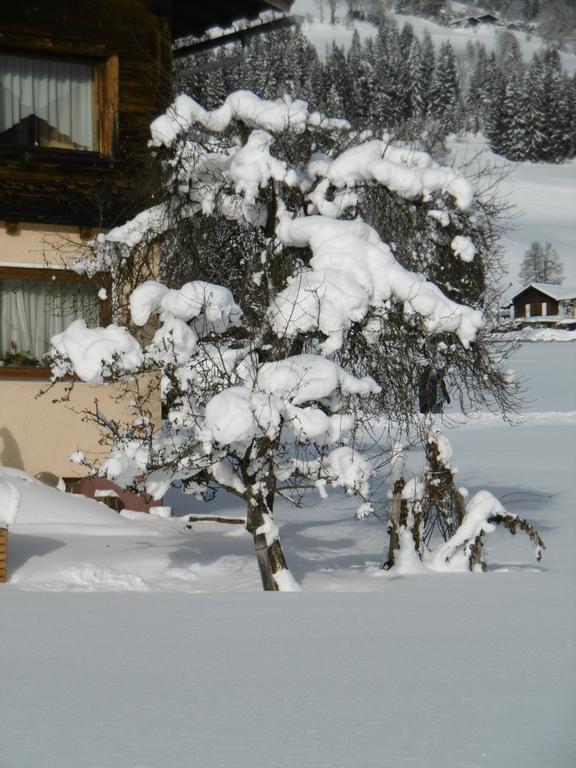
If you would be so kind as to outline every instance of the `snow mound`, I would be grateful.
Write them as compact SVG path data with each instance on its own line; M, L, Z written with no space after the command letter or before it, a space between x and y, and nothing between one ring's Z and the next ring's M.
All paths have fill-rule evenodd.
M20 494L15 484L7 479L3 479L0 475L0 528L7 528L15 523L17 517L20 505Z
M11 529L15 532L24 532L33 527L43 527L73 534L89 533L93 535L118 535L140 533L150 534L149 529L128 521L103 504L78 494L67 494L43 484L23 472L3 467L0 470L0 488L9 481L21 499L20 512Z

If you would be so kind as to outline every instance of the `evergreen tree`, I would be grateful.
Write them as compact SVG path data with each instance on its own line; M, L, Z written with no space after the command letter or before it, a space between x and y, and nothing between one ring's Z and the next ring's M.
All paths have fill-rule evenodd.
M569 146L569 156L573 156L576 155L576 73L569 81L567 84L568 92L568 123L571 128Z
M422 48L419 41L415 36L407 56L407 65L406 69L409 86L410 104L410 115L414 117L421 117L425 114L426 108L427 95L424 82L422 76L423 65L422 56Z
M344 49L333 43L328 57L325 66L327 73L327 83L329 83L326 106L330 110L330 114L335 114L341 116L347 116L348 112L347 106L353 102L353 85L351 81L346 55Z
M423 114L428 113L431 95L432 79L436 64L436 54L434 45L428 29L426 29L423 38L421 46L421 61L419 78L422 103Z
M506 80L503 95L499 119L499 133L494 140L494 145L498 152L509 159L515 161L522 161L530 158L531 148L529 140L530 126L528 122L527 95L524 74L522 68L518 67L512 70Z
M474 132L486 127L488 114L490 107L490 71L487 53L484 45L478 45L476 52L476 60L474 69L470 78L469 88L466 100L466 110L468 114L470 127Z
M449 42L444 42L441 46L431 85L430 106L430 114L441 122L448 132L455 130L458 123L459 95L460 91L458 69L453 48Z
M527 140L527 153L529 159L535 161L540 159L541 149L546 128L545 116L541 100L541 93L543 88L542 77L543 72L541 57L535 54L527 71L526 78L526 83L527 97L526 101L527 115L527 122L529 129Z
M489 55L487 62L486 83L486 91L487 99L485 117L485 128L486 134L491 142L492 148L498 151L497 147L499 139L503 132L502 121L502 105L504 100L505 88L506 85L504 76L497 64L494 52Z
M540 59L540 71L536 81L536 90L534 96L536 100L535 108L539 113L539 122L541 129L541 134L538 149L538 157L549 162L553 162L563 159L567 153L566 126L568 107L566 96L563 92L560 58L558 52L553 49L548 49Z
M347 78L353 86L348 93L347 104L347 114L353 125L362 124L364 118L367 112L367 106L366 102L369 97L369 75L368 68L358 31L355 29L353 35L352 42L347 54L346 62L348 70Z

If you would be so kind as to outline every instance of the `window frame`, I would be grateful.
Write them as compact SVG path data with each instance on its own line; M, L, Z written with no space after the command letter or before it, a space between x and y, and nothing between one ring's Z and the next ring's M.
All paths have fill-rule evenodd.
M103 159L107 161L114 158L117 150L119 115L119 60L116 54L104 56L74 55L56 50L32 49L0 46L0 53L7 55L28 57L56 61L67 61L80 64L89 64L93 69L92 88L92 97L95 113L93 117L95 136L94 147L90 150L67 148L55 148L22 144L0 144L0 157L23 157L27 159L47 160L60 159L83 161Z
M104 272L96 273L92 278L67 269L58 269L43 267L28 267L6 266L0 264L0 280L28 280L32 281L86 284L91 284L98 288L104 288L107 292L107 298L98 302L99 324L102 326L110 324L112 320L112 302L111 293L112 281L110 273ZM0 381L29 380L51 380L51 369L47 367L8 366L0 365Z

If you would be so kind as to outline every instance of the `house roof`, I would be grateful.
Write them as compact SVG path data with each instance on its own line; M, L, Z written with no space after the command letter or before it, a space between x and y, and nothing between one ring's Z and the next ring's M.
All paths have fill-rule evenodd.
M228 27L236 21L243 18L249 19L255 18L264 11L271 11L288 12L294 0L212 0L206 4L197 0L172 0L170 5L171 11L173 38L177 38L189 35L200 36L209 28L215 26Z
M557 301L575 299L576 297L576 286L565 286L557 284L534 283L530 283L513 296L512 300L517 298L530 288L535 289L544 294Z

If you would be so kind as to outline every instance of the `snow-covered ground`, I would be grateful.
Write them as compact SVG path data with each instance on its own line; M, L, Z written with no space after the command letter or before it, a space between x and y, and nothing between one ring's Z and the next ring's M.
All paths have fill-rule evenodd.
M375 518L355 522L350 500L335 494L299 511L280 505L277 516L288 561L305 592L297 594L262 594L250 539L240 526L195 522L189 530L179 516L193 512L240 516L236 500L222 495L204 506L174 493L167 499L177 515L171 519L116 513L95 502L51 490L23 475L0 469L0 477L19 489L22 499L21 511L9 537L9 584L0 587L0 646L4 654L0 679L0 761L3 768L264 768L498 768L571 768L576 752L576 653L575 572L576 498L576 344L536 343L522 345L510 363L527 382L528 399L515 427L488 413L464 420L450 434L459 469L458 482L471 492L486 487L510 509L535 522L548 548L539 564L525 538L497 532L487 543L488 573L398 575L380 570L386 526ZM574 210L575 166L522 165L513 169L503 189L525 212L506 244L513 280L522 254L532 239L550 240L564 260L570 282L576 282ZM475 137L454 143L455 155L474 150Z
M539 564L524 537L495 534L488 546L489 573L398 576L379 570L385 530L378 520L354 521L350 503L337 495L302 511L280 508L278 516L288 559L305 592L298 594L261 594L249 538L239 527L200 523L185 531L177 518L122 517L99 505L8 475L21 491L24 505L10 535L10 583L0 589L1 640L4 659L0 676L0 726L3 767L18 768L175 768L180 766L314 768L405 766L420 768L519 768L572 766L576 745L573 723L575 707L575 498L576 344L524 344L511 363L520 375L530 377L530 400L519 427L482 414L451 432L461 483L472 491L487 487L509 507L535 522L549 547ZM208 507L223 514L239 514L235 501L219 498ZM170 500L180 513L205 509L174 495Z
M471 161L472 168L478 165L494 169L496 176L502 172L503 177L498 187L498 195L504 202L513 205L512 217L508 223L510 228L503 242L505 262L508 269L506 283L510 283L508 294L513 294L523 287L519 282L518 274L525 252L533 241L550 242L562 261L565 272L564 285L576 286L576 159L560 164L525 162L512 163L490 151L486 140L481 134L475 135L467 134L459 137L453 137L449 142L452 160L458 167Z

